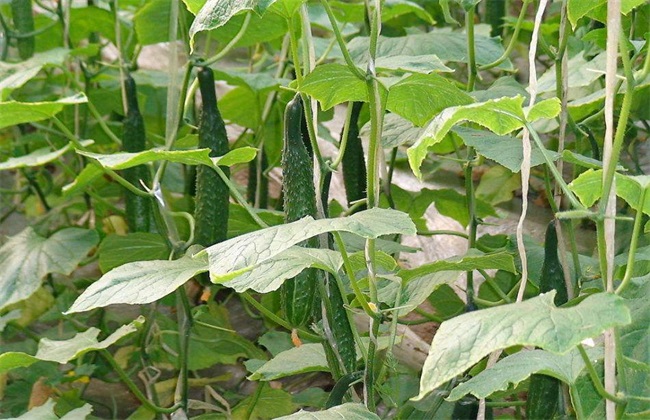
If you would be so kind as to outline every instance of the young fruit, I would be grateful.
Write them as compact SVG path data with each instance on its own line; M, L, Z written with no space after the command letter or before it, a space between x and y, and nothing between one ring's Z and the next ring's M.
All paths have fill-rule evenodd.
M197 169L196 180L195 217L195 242L206 247L227 239L229 208L229 188L219 176L216 171L204 165L200 165ZM199 126L199 148L209 148L211 157L221 156L229 151L228 139L224 122L218 109L213 72L209 67L202 67L198 73L199 86L202 97L202 114ZM229 176L228 168L222 168L225 174Z
M316 216L316 198L313 180L313 172L312 161L302 139L301 121L303 112L303 106L300 98L297 94L287 105L285 113L284 140L282 156L284 208L286 222L292 222L307 216ZM282 296L283 306L287 319L293 327L299 327L308 323L311 318L318 277L316 269L306 269L292 279L285 281L282 288ZM318 247L318 238L312 238L301 245L311 247Z
M11 7L14 26L18 36L17 43L18 52L21 59L26 60L34 55L35 41L34 35L25 36L25 35L34 31L35 27L31 0L11 0Z
M342 162L342 170L348 205L352 203L366 198L366 168L363 150L361 140L359 136L359 128L358 123L363 102L354 102L352 106L346 145ZM357 211L363 210L367 207L363 205L357 208Z
M561 384L559 380L549 376L536 374L531 376L527 399L526 412L527 418L533 419L542 418L552 419L558 411L560 400ZM556 295L554 301L557 306L568 302L568 295L562 267L558 255L558 239L554 221L547 226L545 241L545 252L540 281L540 292L545 293L556 289Z
M127 108L126 116L123 121L122 147L125 152L136 153L146 149L146 141L144 121L139 109L137 97L137 91L135 82L131 76L127 75L124 82ZM150 224L152 217L152 199L137 195L127 190L125 194L125 210L127 223L131 232L149 232ZM138 188L144 190L141 183L148 184L150 180L150 174L146 165L140 165L124 170L123 175L125 179Z

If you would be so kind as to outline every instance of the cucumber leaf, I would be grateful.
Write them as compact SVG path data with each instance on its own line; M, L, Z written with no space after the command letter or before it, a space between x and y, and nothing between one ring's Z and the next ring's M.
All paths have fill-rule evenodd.
M556 292L552 291L526 301L467 313L442 323L433 340L423 370L418 400L423 398L430 392L466 370L494 351L518 345L535 346L554 353L561 354L568 352L584 339L594 337L609 328L629 324L631 320L629 310L621 297L607 293L599 293L590 296L575 306L566 308L558 308L552 303Z

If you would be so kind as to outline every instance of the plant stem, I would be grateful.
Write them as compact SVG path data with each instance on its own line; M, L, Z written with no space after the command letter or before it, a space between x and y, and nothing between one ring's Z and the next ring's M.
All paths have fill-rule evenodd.
M384 109L381 96L379 82L376 75L375 62L377 52L379 36L381 31L381 16L382 0L374 0L374 4L371 8L371 0L365 0L366 14L369 18L370 24L369 56L366 77L366 83L369 99L371 129L367 165L367 184L368 208L378 207L380 187L379 170L380 160L382 156L381 139ZM379 366L382 361L380 355L376 354L377 344L377 339L381 322L379 312L373 311L368 350L368 357L364 374L364 400L366 407L374 413L376 407L375 396L375 366ZM370 298L375 308L379 307L377 296L375 256L375 240L369 238L366 242L365 251L369 285Z
M169 408L165 408L154 405L140 390L123 369L119 365L107 349L98 349L100 353L118 375L122 381L142 404L149 409L156 412L156 413L167 414L173 413L183 406L180 404L176 404Z
M475 46L474 21L475 15L475 7L471 7L465 14L465 28L467 36L468 65L468 74L467 91L470 92L474 90L477 73L476 63Z
M188 395L189 391L188 378L189 347L192 323L192 314L190 304L184 287L181 287L176 290L178 311L177 312L179 331L179 352L180 370L179 374L180 390L180 403L184 411L188 413Z
M247 292L242 292L240 295L244 300L263 314L267 318L290 331L294 328L290 324L275 314L265 307L255 299ZM321 342L322 338L319 336L302 329L298 329L301 336L315 342Z
M204 66L209 66L213 64L227 55L235 46L243 36L247 30L252 16L253 12L247 12L243 22L240 27L239 30L235 36L228 44L223 47L223 49L213 56L199 63Z
M582 344L579 344L577 347L585 364L587 371L597 393L603 398L614 402L618 404L625 404L627 399L617 396L613 395L607 392L603 386L593 365L591 361Z
M622 282L616 290L616 294L620 295L625 289L628 286L633 274L635 262L636 251L641 233L642 222L644 213L643 210L648 190L647 186L642 192L638 204L638 209L635 218L631 240L628 252L628 257L626 270Z
M348 68L352 71L352 73L360 79L365 81L365 77L363 73L354 63L351 57L345 41L339 29L338 24L330 6L328 0L320 0L321 4L325 10L331 25L334 32L335 38L338 44Z
M512 35L508 45L503 54L496 60L491 63L479 67L479 70L484 71L498 66L505 61L506 61L514 48L521 28L526 16L528 5L531 0L524 0L521 6L521 9Z

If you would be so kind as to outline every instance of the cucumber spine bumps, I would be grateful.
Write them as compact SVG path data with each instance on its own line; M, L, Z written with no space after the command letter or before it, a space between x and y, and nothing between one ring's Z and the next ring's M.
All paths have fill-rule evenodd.
M229 208L229 190L227 185L212 168L204 165L198 165L196 177L195 226L195 242L206 247L227 239ZM199 148L209 148L211 157L222 156L229 151L228 139L224 122L218 109L213 72L209 67L201 67L197 75L202 98L202 114L199 126ZM229 177L229 168L221 168L225 174Z
M545 253L539 285L541 294L552 290L556 290L554 302L557 306L568 302L568 294L564 278L562 266L558 256L558 238L555 223L553 220L547 227L545 239ZM542 418L552 419L557 413L561 399L560 400L561 385L559 380L549 376L536 374L531 376L527 399L526 412L527 418L533 419Z
M146 150L146 135L144 121L139 109L136 84L131 76L127 75L124 81L127 109L126 116L123 121L123 150L132 154ZM125 210L127 223L131 232L149 232L150 224L152 217L152 199L137 195L127 190L125 194ZM140 165L124 170L123 175L126 180L138 188L143 190L141 182L148 184L150 180L150 174L146 165Z
M284 127L284 140L281 163L283 171L283 180L282 185L284 200L285 222L292 222L307 216L316 216L316 196L313 181L313 171L312 160L303 142L301 131L301 122L303 111L303 106L300 98L297 94L287 105L285 112ZM293 327L299 327L307 324L311 319L318 278L317 270L309 268L303 271L292 279L285 281L282 288L282 304L287 319ZM318 247L318 238L311 238L301 245L311 247Z
M14 26L18 35L20 36L17 40L17 46L20 58L25 60L33 56L35 47L35 39L33 35L25 36L23 35L34 31L35 28L32 7L32 0L11 0L11 7Z

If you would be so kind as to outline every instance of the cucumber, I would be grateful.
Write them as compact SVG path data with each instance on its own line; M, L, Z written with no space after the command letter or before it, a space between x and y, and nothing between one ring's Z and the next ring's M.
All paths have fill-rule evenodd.
M486 5L486 23L491 24L491 30L490 35L493 37L501 36L503 31L504 18L506 15L506 0L487 0Z
M292 222L307 216L316 216L316 198L313 180L313 172L312 161L302 139L301 121L303 112L303 108L300 96L296 95L287 105L285 112L284 129L284 141L281 162L283 173L282 188L284 199L285 222ZM307 324L312 319L312 310L318 278L318 272L314 269L306 269L292 279L285 281L282 288L282 302L286 317L290 324L294 327L299 327ZM318 247L318 238L312 238L301 245L312 247Z
M137 88L135 82L131 76L127 74L124 83L127 108L126 116L123 121L122 147L125 152L134 153L140 152L146 149L146 137L144 121L139 109L137 97ZM125 211L127 224L131 232L149 232L152 218L152 199L137 195L130 191L125 190ZM123 170L123 175L125 179L138 188L144 190L141 183L150 184L150 172L145 164Z
M328 322L330 328L335 342L330 344L338 354L343 365L344 373L352 373L356 369L357 357L354 337L341 292L336 281L330 276L328 276L327 289L329 305L326 305Z
M526 408L526 414L528 419L552 419L558 411L560 403L561 384L559 380L549 376L536 374L531 376L528 392ZM557 291L554 301L557 306L568 302L568 295L562 267L558 255L558 240L554 220L547 227L545 239L545 253L539 286L540 292L545 293L553 290Z
M229 208L229 190L226 184L215 171L207 166L201 165L197 168L196 180L195 217L195 242L203 246L207 247L227 239ZM225 125L217 106L217 99L215 89L213 71L208 67L201 67L197 75L202 98L202 113L199 125L199 148L209 148L211 157L222 156L229 151L228 140ZM225 174L229 177L229 168L222 168Z
M366 198L366 168L363 150L361 140L359 136L359 117L363 103L361 102L353 102L350 118L347 141L342 162L342 170L348 206L352 203ZM366 205L359 206L356 211L360 211L366 209Z
M16 31L19 36L17 40L17 46L20 58L25 60L33 56L35 47L35 39L34 35L25 36L23 35L33 32L35 28L32 7L32 0L11 0L11 7L14 26Z

